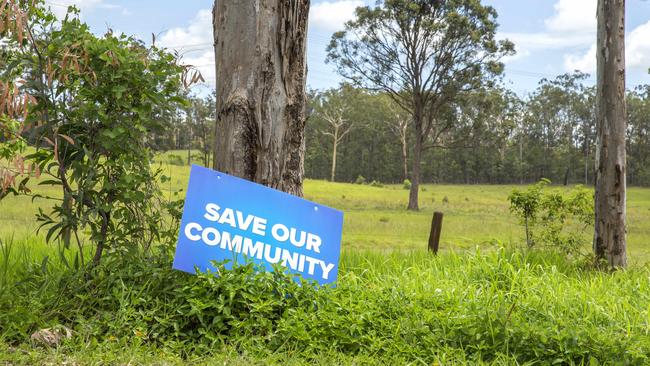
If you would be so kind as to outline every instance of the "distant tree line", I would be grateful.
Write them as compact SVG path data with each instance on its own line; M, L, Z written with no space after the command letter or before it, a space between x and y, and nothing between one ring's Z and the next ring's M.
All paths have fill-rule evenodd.
M556 184L593 184L596 135L595 126L595 88L584 84L590 75L576 72L540 81L538 88L523 99L508 90L496 87L486 88L464 95L456 100L453 107L441 113L441 118L451 119L453 127L438 139L438 143L425 149L422 157L421 170L423 182L467 184L523 184L536 182L545 177ZM387 94L373 92L343 84L338 88L322 91L310 91L306 132L305 174L310 178L354 182L358 177L388 183L400 183L410 176L405 170L405 159L409 159L413 150L413 137L409 128L405 128L411 121L402 113ZM650 154L650 86L641 86L627 92L628 114L628 181L629 185L650 186L650 168L648 161ZM336 144L336 160L333 159L333 149ZM337 133L333 119L339 124ZM333 172L333 160L337 164Z
M424 149L421 166L422 182L465 184L524 184L537 182L542 178L550 179L554 184L577 184L594 185L595 127L595 87L585 85L589 74L575 72L541 80L536 90L522 98L508 90L497 87L481 89L457 99L452 109L440 114L452 122L452 128L439 138L437 144ZM306 133L305 174L307 178L352 182L361 177L370 182L401 183L410 176L413 141L410 117L402 111L386 93L373 92L344 83L339 87L326 90L313 90L308 93ZM160 128L151 131L149 144L157 151L183 150L192 154L182 153L183 163L192 162L211 167L215 130L215 99L212 95L189 97L190 103L182 109L158 114ZM638 186L650 186L650 85L643 85L627 92L628 118L628 184ZM332 155L336 144L336 160Z
M215 123L215 100L214 93L206 96L187 96L188 103L184 107L173 112L166 111L157 113L157 128L151 130L149 142L152 148L158 151L184 150L182 156L185 163L196 163L205 166L211 166L213 154Z

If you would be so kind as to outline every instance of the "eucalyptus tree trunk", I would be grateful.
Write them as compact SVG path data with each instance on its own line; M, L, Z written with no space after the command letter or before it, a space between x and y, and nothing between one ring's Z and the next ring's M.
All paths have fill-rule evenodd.
M625 34L625 0L598 0L598 26L597 41L598 45L597 62L597 138L595 212L595 230L593 248L597 260L606 259L610 267L623 267L627 266L626 249L626 139L625 70L624 38Z
M303 194L302 184L304 173L305 82L306 72L305 53L309 0L240 0L236 1L216 0L213 9L213 17L216 70L216 133L214 157L214 169L253 181L299 196Z
M407 133L406 128L404 128L403 133L400 138L401 145L402 149L401 154L402 152L402 160L403 180L409 179L408 178L408 152L407 137Z
M339 128L335 126L333 134L333 148L332 157L331 174L330 181L333 182L335 181L336 170L337 158L337 150L339 139Z
M423 125L423 104L421 101L417 103L413 116L414 138L414 145L412 157L411 186L409 193L409 198L407 210L418 211L419 207L418 201L420 180L420 168L424 142L426 138Z
M416 135L412 158L413 160L411 174L411 186L409 194L409 200L408 204L407 209L413 211L419 211L419 206L418 202L420 179L420 169L422 152L422 148L423 144L422 137Z

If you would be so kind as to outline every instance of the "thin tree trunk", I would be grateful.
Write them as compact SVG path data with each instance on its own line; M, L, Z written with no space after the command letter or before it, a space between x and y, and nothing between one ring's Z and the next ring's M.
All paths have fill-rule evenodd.
M406 135L407 131L403 131L401 138L402 150L403 173L404 180L408 179L408 155L407 157L408 148L407 144Z
M111 214L102 210L98 211L102 217L102 220L100 230L100 239L98 240L92 262L93 266L99 265L104 249L107 239L108 228L110 222Z
M332 157L331 176L330 181L333 182L335 181L335 177L337 158L338 135L338 128L335 128L333 138L333 150Z
M524 184L524 180L523 157L523 144L520 140L519 145L519 157L520 177L520 184Z
M570 165L569 167L568 165L565 171L563 185L566 186L569 184L570 169Z
M187 153L187 166L191 165L191 156L192 138L193 140L192 133L192 125L189 117L187 118L188 130L188 134Z
M418 198L419 192L420 170L421 159L422 149L422 139L420 136L416 136L415 140L415 144L413 154L413 162L411 178L411 186L409 194L409 201L407 209L410 210L415 211L419 210Z
M587 185L588 185L588 181L589 177L588 172L588 168L589 164L588 163L589 157L588 146L587 149L585 153L585 157L584 176L585 176L584 179L585 179L584 184Z
M589 142L589 133L588 126L587 122L583 121L584 127L584 136L585 140L584 153L584 184L587 185L589 184L589 147L590 149Z
M598 0L598 26L597 41L598 45L597 62L597 136L595 214L595 230L593 248L597 260L606 259L610 267L623 267L627 266L626 247L626 140L625 71L624 39L625 31L625 0Z
M216 93L216 104L217 118L214 160L215 169L269 186L299 196L303 194L302 184L304 173L305 81L306 74L305 51L309 0L242 0L238 1L216 1L213 10L217 88Z

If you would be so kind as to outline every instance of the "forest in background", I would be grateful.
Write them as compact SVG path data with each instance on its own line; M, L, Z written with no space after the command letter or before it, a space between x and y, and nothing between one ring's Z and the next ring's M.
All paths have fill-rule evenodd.
M423 181L429 183L482 184L523 184L536 182L545 177L555 184L578 184L593 185L596 138L595 123L595 87L587 85L590 75L576 72L558 76L554 79L543 79L536 90L523 98L502 87L485 88L458 99L442 118L449 120L450 128L437 136L431 136L423 157L422 168ZM305 175L309 178L331 180L332 156L335 138L337 142L335 181L345 182L376 181L384 183L401 183L408 178L409 164L405 166L404 153L409 159L412 148L412 138L409 118L395 104L388 94L342 84L337 89L310 90L306 129ZM200 150L188 160L211 167L214 136L214 94L206 97L193 97L190 105L174 114L160 115L163 129L152 131L150 142L155 150ZM647 162L650 151L650 84L627 91L628 121L627 135L628 185L650 187L650 166ZM183 155L176 163L186 164L189 156Z

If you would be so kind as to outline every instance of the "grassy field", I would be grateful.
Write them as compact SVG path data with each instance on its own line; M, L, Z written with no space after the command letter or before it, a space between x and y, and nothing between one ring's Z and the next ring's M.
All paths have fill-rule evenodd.
M409 212L405 210L409 192L400 185L386 185L382 187L310 180L305 180L305 198L344 211L343 250L421 250L426 248L432 213L439 210L445 214L441 239L441 250L463 250L469 248L519 244L523 241L524 234L523 229L517 220L510 212L507 197L513 189L522 187L502 185L423 185L420 194L420 212ZM34 202L28 197L9 197L0 202L0 238L14 237L15 243L27 240L33 244L39 241L34 216L39 207L46 209L50 203L39 198ZM631 187L628 194L628 245L632 264L644 264L650 260L650 189ZM158 159L160 166L171 180L163 186L165 191L171 192L186 188L190 167L165 164L167 154ZM52 188L37 187L40 194L57 196L58 192ZM570 188L558 187L565 190Z
M27 197L10 197L0 202L0 332L0 364L143 365L227 364L336 365L448 365L479 364L504 365L585 364L591 365L612 364L644 365L650 363L650 268L650 189L630 188L628 201L630 270L610 274L587 269L557 254L514 249L523 242L523 229L509 210L507 196L516 186L423 185L420 212L406 212L408 193L401 185L373 186L306 180L305 198L342 210L345 214L339 281L336 288L317 290L246 268L216 278L209 275L192 276L171 269L170 255L123 261L115 256L89 275L66 270L57 259L57 244L46 246L42 234L36 234L35 211L48 207L48 202ZM28 340L33 331L62 324L72 328L75 336L56 349L35 348ZM190 167L171 164L168 154L157 158L169 180L163 188L167 195L186 187ZM434 257L425 251L432 211L444 212L441 256ZM39 193L57 197L57 191L36 186ZM46 268L41 261L47 254L51 258Z

